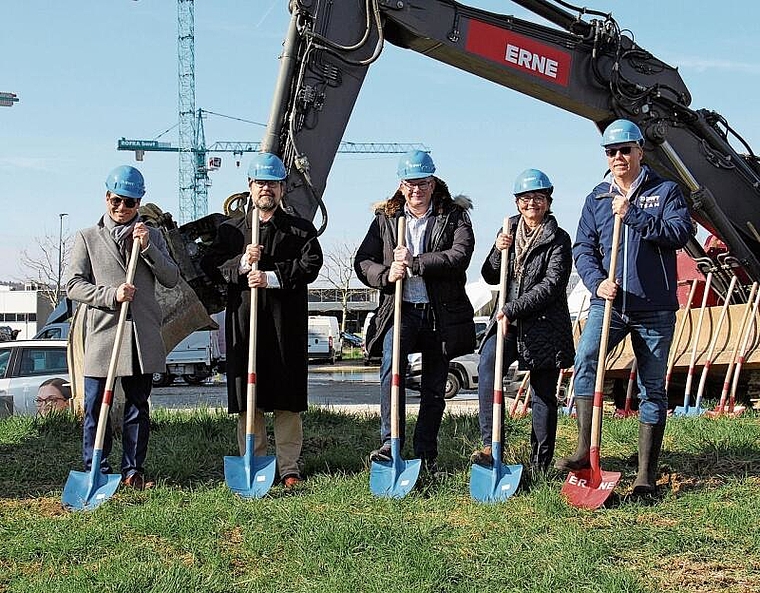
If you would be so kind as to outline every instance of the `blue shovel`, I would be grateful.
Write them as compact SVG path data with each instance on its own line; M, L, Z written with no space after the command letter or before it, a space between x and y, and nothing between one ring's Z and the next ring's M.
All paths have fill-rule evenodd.
M252 287L250 299L249 343L246 409L246 425L245 452L243 456L224 456L224 472L227 485L234 492L244 498L259 498L264 496L272 486L275 476L276 461L274 456L254 456L255 445L254 424L256 405L256 358L258 289ZM259 245L259 220L258 211L254 209L252 213L252 245ZM254 262L251 270L258 270L258 262Z
M482 502L492 503L503 501L512 496L516 491L520 481L523 469L522 465L507 465L502 462L502 444L501 440L503 409L503 364L504 338L497 323L496 332L496 345L493 393L493 418L491 450L492 454L491 467L485 467L478 464L472 464L470 479L470 492L473 499ZM499 312L503 309L506 299L506 281L508 265L507 252L502 252L500 273ZM503 220L503 234L509 234L509 217Z
M404 461L401 457L401 444L399 436L400 419L399 414L400 372L401 306L403 291L403 282L400 278L396 283L395 290L393 336L391 400L391 462L372 461L370 472L370 488L372 493L378 497L395 498L401 498L410 492L416 483L421 469L421 459ZM405 219L403 215L398 218L397 237L398 245L402 247L405 243Z
M116 492L121 480L121 474L105 474L101 472L101 465L105 433L113 397L116 375L115 376L130 301L123 301L121 305L114 344L107 374L107 378L100 410L90 471L71 471L64 487L62 498L62 505L69 510L93 510L112 496ZM139 247L133 245L130 255L125 283L132 284L140 252Z

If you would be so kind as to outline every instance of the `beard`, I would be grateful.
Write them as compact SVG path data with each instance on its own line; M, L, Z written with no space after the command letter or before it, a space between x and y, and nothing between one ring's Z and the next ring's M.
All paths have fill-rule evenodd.
M258 196L255 200L256 208L262 211L272 211L276 208L278 204L277 200L275 196L271 194L264 194Z

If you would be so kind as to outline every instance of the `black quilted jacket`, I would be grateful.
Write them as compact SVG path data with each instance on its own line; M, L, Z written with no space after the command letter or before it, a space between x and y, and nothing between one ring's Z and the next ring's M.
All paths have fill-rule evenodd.
M503 311L509 320L518 324L518 363L521 370L528 370L547 368L568 368L573 365L574 345L566 292L572 265L571 239L567 232L560 228L553 216L547 215L544 231L526 257L521 285L518 290L518 298L505 304ZM485 281L490 284L498 284L500 278L501 252L494 246L482 266L481 273ZM484 340L495 332L495 313L489 323ZM519 215L509 219L514 237ZM511 261L515 256L513 244L507 254ZM511 264L506 284L513 281Z

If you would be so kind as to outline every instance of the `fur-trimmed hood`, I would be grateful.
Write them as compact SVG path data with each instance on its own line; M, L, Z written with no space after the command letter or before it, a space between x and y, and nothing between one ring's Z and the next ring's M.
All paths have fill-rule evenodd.
M473 208L472 200L467 196L460 194L452 197L446 183L441 179L434 176L436 184L432 197L433 213L437 215L447 211L456 205L465 210L469 210ZM390 199L377 202L372 205L372 209L375 214L384 214L390 218L394 217L399 210L404 206L405 198L399 188Z

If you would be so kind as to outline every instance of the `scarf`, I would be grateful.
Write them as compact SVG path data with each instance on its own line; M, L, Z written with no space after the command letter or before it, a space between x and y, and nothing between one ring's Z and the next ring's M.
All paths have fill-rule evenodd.
M543 232L544 226L543 220L540 225L534 229L530 229L525 222L524 218L521 217L518 223L514 243L515 249L514 272L518 287L523 275L525 258Z
M124 224L119 224L109 217L106 217L105 223L107 228L109 228L111 235L121 254L126 259L127 255L131 250L133 241L132 236L133 231L136 224L140 219L139 214L130 221Z

